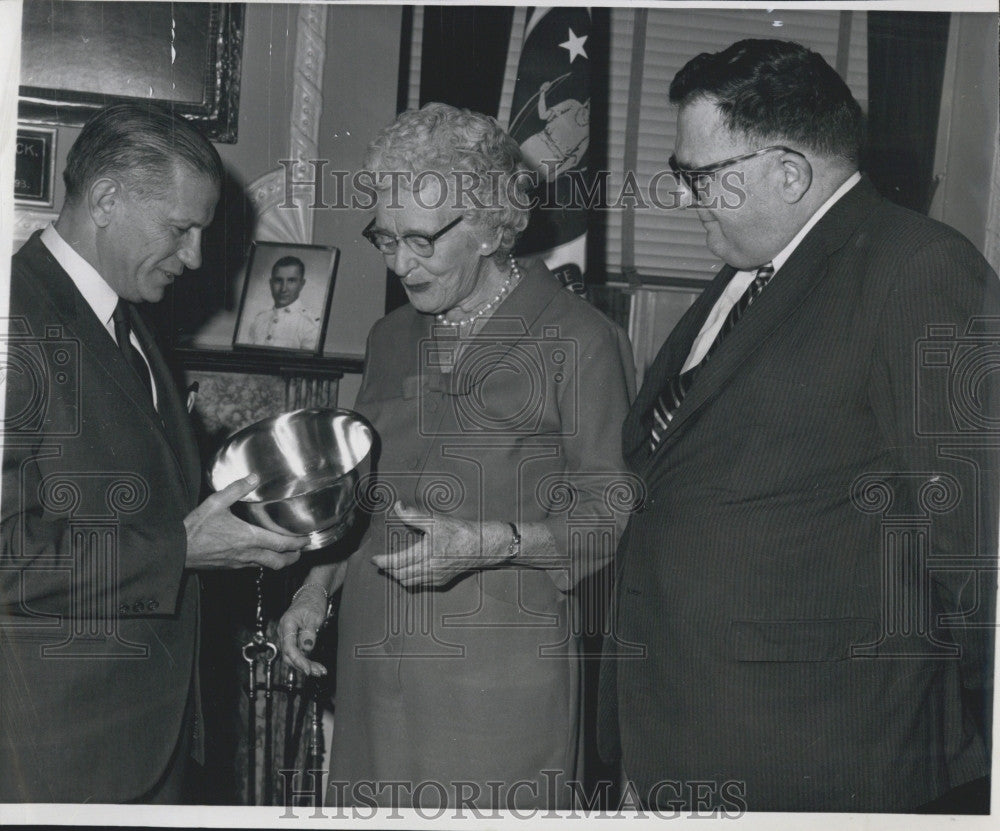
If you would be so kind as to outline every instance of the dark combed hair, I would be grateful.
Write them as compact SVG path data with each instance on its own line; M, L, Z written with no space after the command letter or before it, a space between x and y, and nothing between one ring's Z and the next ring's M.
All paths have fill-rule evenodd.
M865 139L864 115L845 82L821 55L797 43L771 39L747 39L735 43L717 54L703 53L690 60L675 76L668 91L671 103L682 105L698 99L706 99L716 104L729 130L763 142L778 140L799 144L820 154L840 157L858 165Z
M271 271L272 275L280 268L291 266L299 268L300 274L304 276L305 270L305 265L301 259L293 255L285 255L275 261Z
M209 140L190 122L162 107L148 103L112 105L96 113L85 125L70 150L63 176L66 185L67 201L81 198L91 184L99 178L110 175L120 177L129 189L144 197L162 195L171 185L176 164L182 164L218 184L222 183L223 167L218 152Z

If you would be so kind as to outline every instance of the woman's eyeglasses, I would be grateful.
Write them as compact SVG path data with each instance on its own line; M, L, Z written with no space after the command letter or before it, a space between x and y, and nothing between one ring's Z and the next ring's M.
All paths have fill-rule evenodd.
M777 145L763 148L753 152L726 159L722 161L708 165L695 168L683 168L678 165L675 156L671 155L668 161L669 166L673 174L680 179L691 192L696 201L701 201L705 196L710 185L719 171L734 164L774 151L791 152L799 152L785 146Z
M362 232L363 236L383 254L391 255L396 253L400 241L404 242L417 255L423 257L429 257L433 255L436 240L460 223L464 217L459 216L433 234L409 233L401 235L396 235L375 228L376 219L372 219Z

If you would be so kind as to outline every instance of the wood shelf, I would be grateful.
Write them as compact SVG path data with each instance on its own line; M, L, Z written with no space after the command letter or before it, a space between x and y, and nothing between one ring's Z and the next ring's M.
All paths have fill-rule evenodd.
M258 352L251 350L220 350L177 347L172 350L170 357L175 366L187 370L311 377L330 379L338 379L349 373L361 373L363 369L363 358L357 356L332 354L320 355L288 355Z

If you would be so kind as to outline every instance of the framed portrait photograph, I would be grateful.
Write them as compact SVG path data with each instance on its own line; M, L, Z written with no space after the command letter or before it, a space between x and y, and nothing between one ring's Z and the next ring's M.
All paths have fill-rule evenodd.
M48 2L27 2L23 4L19 119L27 122L78 126L101 107L125 101L145 100L163 104L200 125L212 141L232 143L236 142L244 11L243 3L210 3L90 2L78 0L52 0Z
M233 340L233 348L312 355L320 354L323 347L340 251L335 247L265 242L254 242L251 247Z

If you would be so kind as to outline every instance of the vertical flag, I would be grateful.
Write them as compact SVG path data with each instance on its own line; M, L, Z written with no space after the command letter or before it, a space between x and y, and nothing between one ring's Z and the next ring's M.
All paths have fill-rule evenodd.
M592 182L592 171L588 170L588 150L590 138L591 64L586 48L593 27L590 11L584 7L530 8L525 22L521 52L510 110L509 133L520 145L527 163L534 168L538 175L537 207L533 210L529 226L518 243L517 254L539 254L567 288L584 293L588 211L582 196Z

